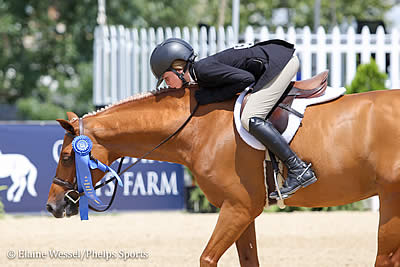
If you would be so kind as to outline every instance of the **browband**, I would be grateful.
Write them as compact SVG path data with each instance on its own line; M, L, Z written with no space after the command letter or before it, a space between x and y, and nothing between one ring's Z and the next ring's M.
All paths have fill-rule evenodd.
M80 135L84 135L84 134L83 119L81 118L79 118L79 133Z

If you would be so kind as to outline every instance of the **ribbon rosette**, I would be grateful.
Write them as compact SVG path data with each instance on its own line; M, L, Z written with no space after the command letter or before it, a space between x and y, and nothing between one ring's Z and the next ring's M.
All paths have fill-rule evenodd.
M74 151L81 156L84 156L89 155L90 152L92 148L93 144L89 137L88 137L84 135L81 135L74 138L72 144Z

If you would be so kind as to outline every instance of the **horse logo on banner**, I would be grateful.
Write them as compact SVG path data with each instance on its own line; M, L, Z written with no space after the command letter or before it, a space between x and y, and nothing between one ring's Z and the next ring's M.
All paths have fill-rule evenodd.
M2 154L0 150L0 178L6 178L11 177L12 185L8 188L7 193L7 200L10 202L20 202L26 188L31 197L36 197L37 193L35 189L35 185L37 177L37 169L30 161L27 157L22 154Z

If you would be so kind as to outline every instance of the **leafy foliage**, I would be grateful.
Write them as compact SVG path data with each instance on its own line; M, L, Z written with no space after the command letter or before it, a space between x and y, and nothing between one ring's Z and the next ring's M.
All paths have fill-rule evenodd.
M273 12L278 8L287 8L290 24L297 27L302 27L307 26L312 27L314 22L314 8L315 0L304 0L300 1L296 0L242 0L240 12L241 20L241 31L246 25L261 26L269 26L270 29L275 27L272 22ZM383 19L385 12L394 6L393 1L387 0L366 0L362 1L354 0L321 0L320 19L321 26L328 28L346 21L349 23L354 19L363 19L372 20Z
M364 92L375 90L380 90L387 89L385 86L385 82L387 78L387 74L379 71L378 66L372 57L370 63L366 64L362 64L358 66L356 74L351 84L347 88L347 94L355 93Z
M364 211L368 209L365 206L363 201L356 202L344 205L329 207L317 207L313 208L303 207L295 207L287 206L283 209L281 209L276 205L270 206L265 212L283 212L306 211ZM200 213L209 212L215 212L219 210L217 209L209 203L204 194L200 188L196 186L193 190L190 191L190 196L189 200L190 204L197 203L198 207L194 209L194 212L202 212Z
M85 107L77 111L82 114L92 107L86 104L91 102L91 73L92 49L90 44L93 40L92 32L94 28L96 11L84 8L84 4L95 4L95 1L81 1L81 5L76 1L8 1L0 0L0 17L6 14L8 25L1 24L3 29L0 34L4 41L0 43L0 50L2 54L0 64L0 81L3 85L0 90L2 102L17 103L23 117L30 119L48 119L64 117L66 109L75 109L75 103L86 102Z
M65 117L65 111L73 111L81 115L93 109L92 102L92 83L93 33L96 25L97 9L97 0L72 0L64 1L42 0L11 1L0 0L0 76L0 103L17 104L22 117L26 119L52 119ZM181 26L193 23L191 12L186 12L195 1L185 0L181 1L177 0L168 1L164 0L149 1L133 0L122 0L120 1L107 1L107 23L112 24L121 24L129 27L170 26ZM178 9L180 14L176 16Z
M211 212L215 212L215 208L211 205L205 196L203 192L199 187L195 187L190 193L190 196L189 201L193 207L193 211L196 212L204 213Z

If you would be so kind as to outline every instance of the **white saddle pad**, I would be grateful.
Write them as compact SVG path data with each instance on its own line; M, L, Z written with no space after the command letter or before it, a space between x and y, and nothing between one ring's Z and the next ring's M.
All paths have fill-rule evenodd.
M235 104L234 111L234 119L237 131L241 137L247 144L255 149L260 150L266 150L265 146L261 143L254 137L242 126L240 118L240 112L243 100L249 88L246 88L240 95L237 99ZM325 94L321 96L316 98L306 99L296 99L293 101L292 108L303 115L307 106L314 104L326 102L337 98L343 95L347 90L343 87L335 88L327 87ZM297 131L301 123L302 119L291 113L289 113L288 124L287 128L282 135L288 143L290 143Z

